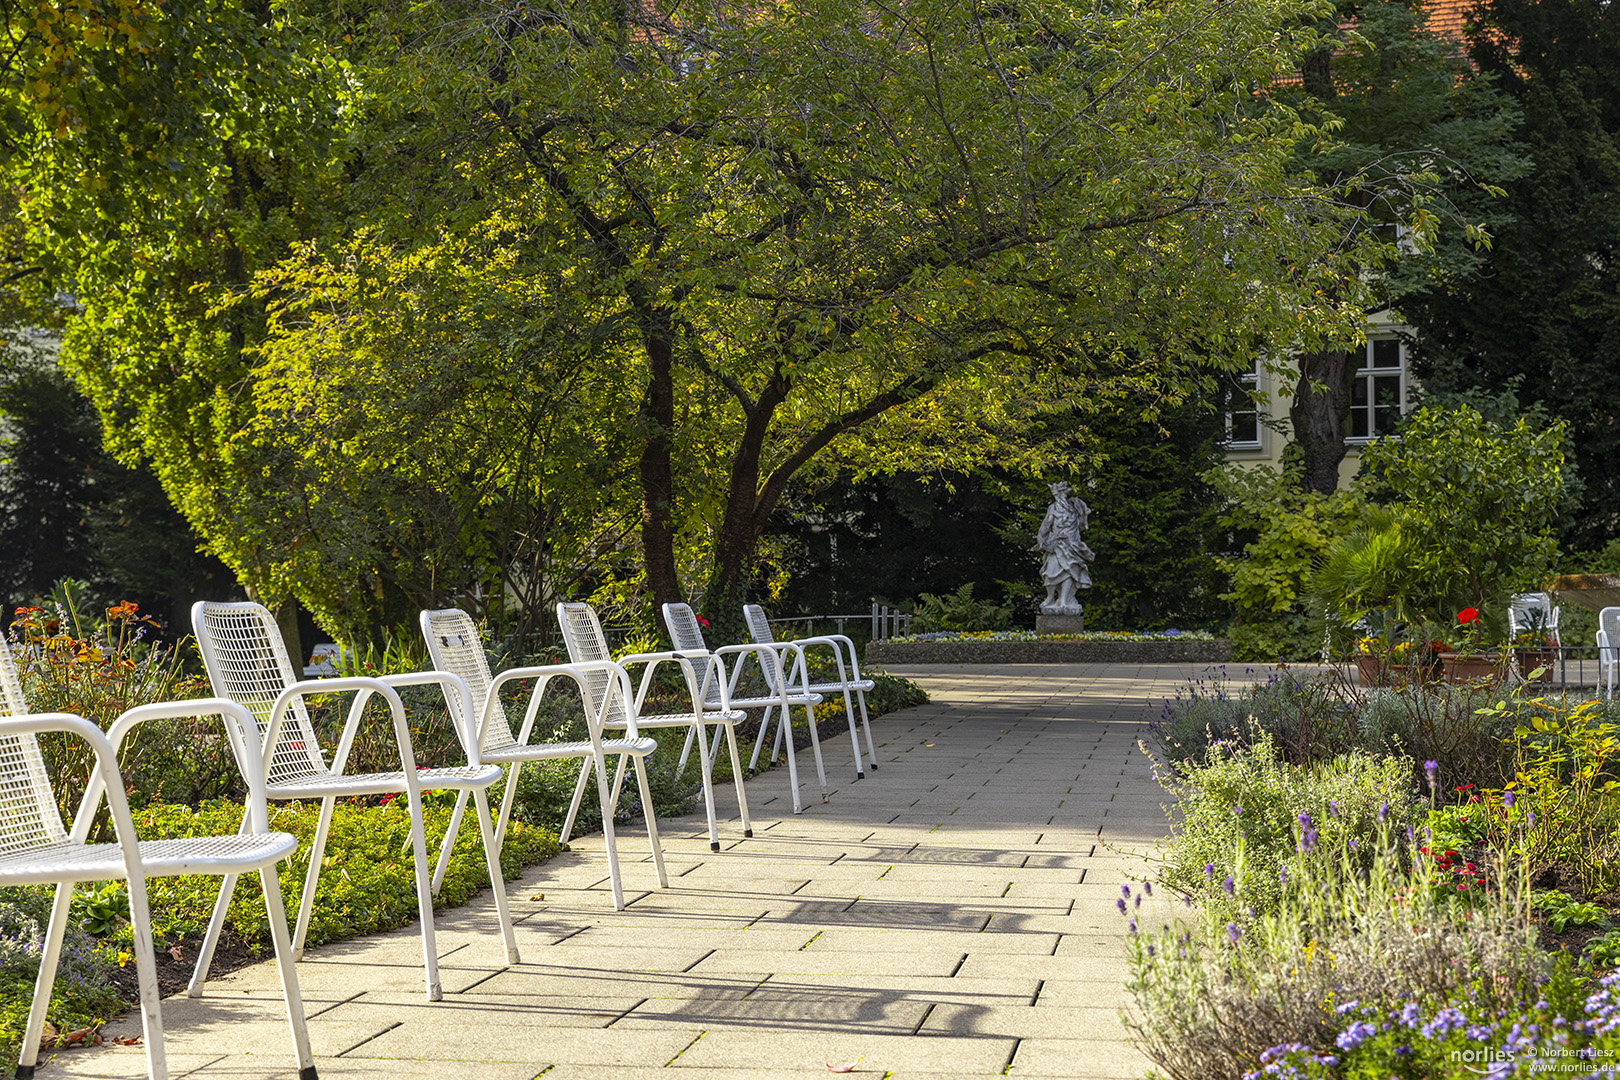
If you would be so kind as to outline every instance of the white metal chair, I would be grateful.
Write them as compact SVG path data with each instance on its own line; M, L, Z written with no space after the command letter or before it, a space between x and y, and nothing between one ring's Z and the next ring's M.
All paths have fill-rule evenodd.
M720 850L707 726L716 725L724 728L733 763L740 814L745 836L753 836L734 725L746 715L730 705L722 685L717 709L704 709L698 674L693 661L704 661L704 655L688 656L678 651L624 655L616 659L621 666L644 665L635 700L625 707L608 698L609 676L604 672L587 672L589 692L586 707L601 712L605 731L629 730L632 722L637 730L687 728L693 731L698 741L702 782L711 850ZM567 651L577 666L613 659L595 611L586 603L558 603L557 613ZM684 712L648 715L642 710L659 664L674 663L682 672L690 697L691 709ZM626 767L624 758L620 759L610 803L616 806ZM578 786L574 797L576 804L582 795L583 786Z
M684 653L705 654L709 657L703 677L704 709L718 708L723 688L725 697L733 709L764 709L751 767L757 764L759 744L774 718L778 732L791 732L790 706L799 706L804 709L823 801L828 799L828 787L813 707L823 701L819 694L793 691L788 685L777 649L759 644L742 644L711 649L707 646L695 614L689 605L681 603L661 606L674 648ZM749 655L755 656L764 675L768 691L767 695L745 698L737 698L738 682ZM787 740L787 757L794 813L801 813L803 809L793 743L790 736ZM739 656L727 680L723 657L727 655ZM690 735L682 756L683 763L691 743ZM740 786L742 773L736 772Z
M614 909L623 911L624 901L604 755L615 754L629 758L635 768L659 885L667 888L668 882L644 761L658 746L652 738L638 736L633 709L620 709L629 719L624 739L603 739L604 713L617 702L627 706L633 701L628 674L613 661L507 669L493 679L475 624L468 614L456 608L422 612L419 620L435 669L456 674L470 689L477 712L463 718L461 696L446 692L447 707L474 736L483 763L511 766L495 832L497 851L502 847L522 768L533 761L580 759L582 763L574 798L562 829L562 840L568 840L593 762L598 785ZM586 709L587 741L528 743L545 689L552 678L563 677L578 684L582 704L589 700L591 675L605 675L607 683L600 710ZM499 693L504 684L521 679L535 680L520 732L514 737ZM450 827L434 875L434 892L441 887L467 797L464 791L458 796Z
M198 603L192 609L193 630L215 693L243 705L254 719L266 775L266 796L281 800L321 798L322 802L292 944L294 960L301 958L336 798L404 793L409 813L419 916L421 921L428 1000L441 1000L421 792L447 789L472 792L508 963L518 963L518 950L507 907L504 884L487 801L487 789L502 776L499 766L480 763L477 744L459 722L455 727L470 764L445 768L417 768L397 686L436 684L464 699L460 716L473 715L470 691L457 676L439 671L366 678L297 679L272 614L258 603ZM396 772L345 774L347 760L369 697L380 696L389 708L402 767ZM305 705L306 696L356 692L330 767L326 762ZM225 878L187 994L199 997L235 881L234 875Z
M859 704L861 724L864 731L868 752L868 763L873 772L877 770L876 753L869 721L865 692L874 688L873 680L861 678L855 646L848 637L841 635L822 635L781 643L775 641L766 613L760 605L744 605L744 614L753 641L791 654L791 662L781 665L788 676L789 693L839 693L843 695L858 779L864 779L862 756L856 731L852 695ZM806 648L823 647L831 650L837 675L835 680L816 681L811 679L806 661ZM757 760L759 746L757 741L754 754Z
M1598 650L1598 688L1605 697L1614 697L1617 680L1620 680L1620 607L1610 606L1599 611L1599 629L1596 634Z
M1509 607L1509 640L1516 643L1520 633L1538 628L1554 648L1559 646L1559 617L1561 609L1555 604L1550 594L1542 592L1513 595Z
M94 723L67 713L28 715L10 650L0 642L0 792L0 886L53 883L57 886L16 1074L19 1080L33 1080L76 882L123 879L127 881L149 1079L166 1080L167 1067L146 880L151 877L259 872L301 1080L316 1077L275 864L295 852L298 843L291 834L270 831L261 758L248 744L251 719L242 707L220 698L141 706L124 713L105 736ZM138 841L117 765L119 748L137 724L154 719L221 715L226 735L247 785L246 822L236 836ZM36 738L41 731L67 732L89 743L97 762L69 833L63 826ZM94 844L86 842L104 795L117 841Z

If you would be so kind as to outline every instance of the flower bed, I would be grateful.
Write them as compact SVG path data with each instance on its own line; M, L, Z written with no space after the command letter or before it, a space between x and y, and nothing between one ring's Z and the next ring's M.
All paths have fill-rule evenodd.
M1169 630L1152 632L1108 631L1040 635L1028 630L940 632L897 637L867 645L866 661L873 664L1009 663L1182 662L1223 663L1231 658L1231 642L1200 631Z

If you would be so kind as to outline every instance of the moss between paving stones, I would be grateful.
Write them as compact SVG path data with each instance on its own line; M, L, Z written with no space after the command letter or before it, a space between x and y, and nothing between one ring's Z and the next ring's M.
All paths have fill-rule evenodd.
M867 664L900 667L916 664L1124 663L1224 663L1232 660L1231 640L1099 641L1037 639L1028 641L1001 641L979 640L902 643L870 642L864 658Z

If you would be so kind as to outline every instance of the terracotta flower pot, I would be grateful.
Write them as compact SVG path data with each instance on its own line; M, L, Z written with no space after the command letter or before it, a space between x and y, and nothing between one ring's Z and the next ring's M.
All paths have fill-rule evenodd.
M1373 654L1357 652L1354 656L1360 685L1368 687L1387 685L1386 666L1382 657Z
M1443 678L1449 683L1465 683L1482 679L1496 682L1501 680L1500 658L1491 654L1466 654L1446 653L1441 655Z
M1520 648L1514 650L1520 675L1528 680L1532 672L1539 668L1544 668L1537 681L1548 682L1552 680L1558 656L1557 651L1552 649Z

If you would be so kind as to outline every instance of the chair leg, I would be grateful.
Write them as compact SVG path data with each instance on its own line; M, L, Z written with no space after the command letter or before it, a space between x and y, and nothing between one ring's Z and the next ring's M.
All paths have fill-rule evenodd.
M849 730L857 773L856 780L864 779L865 775L850 690L846 683L843 688L843 695L845 706L845 712Z
M750 770L756 769L765 736L770 732L772 715L768 708L762 715L760 728L757 733L749 766ZM771 763L774 764L775 749L773 744Z
M734 784L738 799L740 816L743 824L745 837L752 837L753 833L747 802L743 771L741 766L739 749L734 724L727 724L724 729L734 776ZM716 745L716 755L718 755L718 745Z
M644 809L644 817L655 867L656 880L661 888L669 888L669 879L665 865L651 793L645 770L644 759L637 755L633 762Z
M695 736L695 730L688 729L680 756L679 756L676 768L677 775L683 771L691 751Z
M204 992L204 984L236 883L238 874L223 875L221 886L192 976L187 988L187 997L200 998ZM286 916L284 910L282 914L283 922Z
M792 794L793 813L798 814L803 812L799 780L791 728L789 706L784 704L780 706L780 716L777 726L777 738L786 742L786 748L790 787ZM773 764L776 756L776 742L773 742L771 754Z
M560 842L566 843L571 836L572 829L575 823L578 810L581 804L590 771L590 765L588 760L582 760L580 773L578 777L568 812L560 836Z
M442 842L431 883L432 892L435 896L441 891L445 875L459 835L459 831L469 792L463 789L458 793L449 825Z
M578 789L583 792L583 776L594 768L597 780L598 797L603 819L604 844L609 866L609 876L613 907L615 911L622 911L626 905L623 896L622 874L618 859L616 834L614 824L614 808L609 798L610 785L608 781L604 757L593 752L591 756L582 760L581 782Z
M496 829L496 842L498 847L503 847L511 811L514 807L519 777L527 762L517 761L512 764ZM572 824L571 819L568 824Z
M500 860L500 846L496 843L485 789L476 789L472 794L486 856L486 861L490 875L496 910L506 951L506 963L514 966L520 962L518 946L508 908L504 876Z
M709 839L711 851L718 851L719 847L716 810L713 789L712 770L709 766L709 758L705 726L700 717L693 727L696 733L703 790L708 821Z
M610 804L616 811L621 799L623 784L628 766L629 754L622 754L620 758L619 764L616 770L610 797Z
M864 732L868 750L868 766L873 773L878 770L875 747L869 721L868 710L863 691L857 690L856 695L861 710L861 721Z
M160 992L157 979L151 919L145 880L138 876L127 880L131 915L130 919L140 992L141 1006L150 1080L167 1080L166 1056L160 1007Z
M335 796L327 796L323 800L312 848L292 944L292 954L295 962L302 958L325 847L335 803Z
M813 707L807 704L804 708L820 785L822 802L828 802L829 791L819 739L818 727L813 712Z
M313 1058L295 966L291 956L291 942L275 863L260 869L260 877L267 908L268 921L295 1048L300 1080L317 1080L317 1073Z
M423 806L415 793L407 790L406 794L411 827L411 841L413 852L413 866L422 932L427 997L429 1001L443 1000L438 970L433 917L433 908L427 864L428 860L425 839Z
M238 875L228 874L223 876L220 893L216 901L192 977L187 986L187 997L200 998L204 992L204 984L224 921L227 915L229 902L233 894ZM245 809L238 828L238 836L248 831L249 820Z
M18 1080L32 1080L37 1062L44 1025L58 965L75 883L70 881L58 883L49 921L32 1004L29 1013L18 1063L15 1074Z

